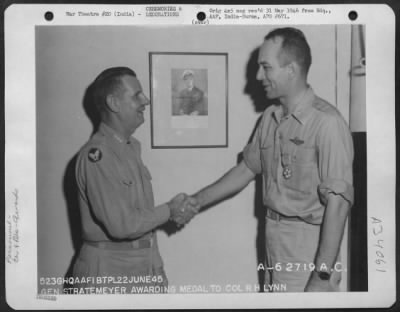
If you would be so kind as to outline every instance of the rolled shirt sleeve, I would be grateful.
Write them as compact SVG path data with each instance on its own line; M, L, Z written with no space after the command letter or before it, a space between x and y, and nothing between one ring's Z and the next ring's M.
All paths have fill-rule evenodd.
M121 170L118 166L117 159L107 147L103 146L97 148L103 153L101 159L95 162L90 161L85 151L78 160L77 169L78 184L80 188L85 194L92 214L97 223L100 223L107 234L114 239L135 239L152 230L167 221L171 215L167 204L156 207L146 207L146 203L141 197L139 193L141 190L140 181L134 181L125 179Z
M352 168L354 153L352 138L348 126L342 118L337 116L328 116L324 121L324 125L321 129L317 141L318 151L319 173L321 180L321 184L317 187L322 201L326 205L329 192L341 196L352 205L354 201L353 174Z

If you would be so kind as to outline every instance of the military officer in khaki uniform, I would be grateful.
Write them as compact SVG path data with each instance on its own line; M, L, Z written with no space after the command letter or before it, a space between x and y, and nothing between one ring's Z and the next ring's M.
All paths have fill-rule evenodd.
M216 182L194 195L202 206L207 205L237 192L243 188L258 174L263 174L264 203L267 208L266 215L266 243L268 272L266 278L270 284L277 284L277 289L285 289L290 292L315 291L337 291L342 266L337 264L340 245L348 212L353 202L352 170L353 152L352 138L347 125L337 109L317 96L307 82L307 76L311 61L311 52L305 37L300 30L292 28L281 28L273 31L266 36L259 53L257 79L261 81L269 99L278 99L280 104L266 109L252 142L246 146L243 152L244 160Z
M169 202L155 207L151 183L151 174L142 161L140 143L131 135L144 121L143 111L150 102L144 94L134 71L125 67L115 67L103 71L92 84L93 94L93 101L101 117L101 123L98 130L79 153L76 166L76 177L79 190L79 200L83 232L83 244L73 270L74 277L95 277L77 285L79 288L116 285L126 286L128 294L133 286L152 286L156 285L167 286L167 281L158 247L154 229L171 218L181 225L189 220L191 206L185 194L179 194ZM165 287L161 287L161 291L165 291Z

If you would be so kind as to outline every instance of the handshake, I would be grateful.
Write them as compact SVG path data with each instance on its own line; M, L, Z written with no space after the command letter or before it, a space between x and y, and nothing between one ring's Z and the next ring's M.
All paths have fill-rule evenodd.
M170 209L170 219L174 221L178 225L182 225L186 224L198 213L200 209L200 205L195 197L182 193L176 195L172 200L167 203Z

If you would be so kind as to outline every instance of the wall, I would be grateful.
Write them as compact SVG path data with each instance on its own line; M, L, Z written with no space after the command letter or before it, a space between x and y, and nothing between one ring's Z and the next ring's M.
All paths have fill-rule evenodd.
M249 79L253 77L251 55L271 28L267 26L261 27L208 27L194 26L189 30L178 27L119 27L115 26L93 27L81 27L43 26L36 29L37 112L38 258L38 275L56 277L64 275L68 269L78 240L78 225L77 207L69 186L73 178L71 159L90 136L92 128L82 106L85 89L98 73L107 67L122 65L134 68L141 82L145 93L149 94L149 66L148 53L152 51L191 52L227 52L229 56L229 148L152 150L150 144L150 113L148 108L145 115L146 121L134 135L142 142L144 163L151 169L156 203L163 203L179 192L193 192L215 180L236 163L238 155L248 140L259 116L259 99ZM254 201L255 188L253 183L236 196L199 215L182 230L170 235L163 231L159 231L159 242L170 284L253 284L257 283L257 261L256 244L258 221ZM313 62L308 80L317 94L335 104L337 99L336 80L335 26L305 26L300 28L304 31L312 50ZM253 98L245 91L254 93Z

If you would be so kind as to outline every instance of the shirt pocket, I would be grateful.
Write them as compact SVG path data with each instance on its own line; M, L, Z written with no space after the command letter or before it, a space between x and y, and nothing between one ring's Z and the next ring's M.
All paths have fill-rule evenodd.
M316 187L314 180L314 176L317 169L317 158L316 149L313 147L297 147L291 157L292 161L291 162L290 168L292 172L290 178L287 179L283 178L283 185L293 190L306 194L311 194Z
M121 198L122 199L127 203L134 203L137 197L137 186L135 181L132 177L127 174L124 174L121 178L121 190L120 194Z
M120 169L119 176L120 176L120 180L122 187L126 189L130 189L134 188L136 184L133 174L131 174L129 170L126 170Z

